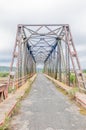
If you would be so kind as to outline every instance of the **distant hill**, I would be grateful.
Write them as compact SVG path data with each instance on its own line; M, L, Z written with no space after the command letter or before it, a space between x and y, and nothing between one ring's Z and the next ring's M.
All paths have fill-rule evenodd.
M0 66L0 72L9 72L10 68L11 67L5 66Z
M5 66L0 66L0 72L9 72L10 68L11 67ZM14 67L13 69L15 69Z
M36 71L39 72L43 72L43 69L41 68L37 68Z

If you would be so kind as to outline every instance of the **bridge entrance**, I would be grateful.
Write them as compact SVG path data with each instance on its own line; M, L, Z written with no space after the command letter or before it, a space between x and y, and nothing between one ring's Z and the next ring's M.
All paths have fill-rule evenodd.
M82 72L77 54L72 37L69 25L68 24L64 24L44 25L27 25L19 24L17 28L16 40L15 43L11 65L10 72L10 77L14 77L9 79L12 80L16 81L16 86L18 87L25 82L28 78L29 77L36 73L36 67L39 63L40 64L45 67L43 67L43 72L52 77L70 86L70 73L72 73L75 75L76 79L77 86L80 88L85 88L84 78ZM13 73L13 70L15 70L15 73ZM15 68L13 67L16 66Z

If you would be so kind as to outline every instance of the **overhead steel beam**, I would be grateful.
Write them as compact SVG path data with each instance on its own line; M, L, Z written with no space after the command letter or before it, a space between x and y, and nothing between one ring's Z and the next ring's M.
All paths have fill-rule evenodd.
M52 46L52 48L50 52L44 62L46 62L52 53L55 49L58 43L57 39L56 42L54 46Z
M27 47L30 52L31 55L35 63L36 63L35 59L30 48L29 44L27 44Z

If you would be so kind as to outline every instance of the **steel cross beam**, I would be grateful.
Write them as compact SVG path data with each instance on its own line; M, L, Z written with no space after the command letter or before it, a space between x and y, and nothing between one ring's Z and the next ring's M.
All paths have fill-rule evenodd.
M36 63L34 56L30 48L29 44L27 44L27 47L30 52L31 55L35 63Z
M50 75L52 75L53 72L53 76L58 78L58 70L59 72L59 76L61 79L63 75L63 71L65 72L64 80L66 76L67 78L68 77L67 85L69 83L70 77L70 60L77 80L77 83L80 89L82 87L86 88L86 84L85 84L83 75L81 67L79 61L78 57L74 44L70 28L68 24L33 24L35 25L29 24L31 25L25 24L19 24L17 27L17 31L15 43L11 65L10 74L13 70L13 65L16 64L16 76L18 79L27 74L31 74L32 72L36 72L36 63L38 60L39 59L44 62L44 70ZM61 41L61 46L58 46L58 48L57 47L59 41ZM43 55L39 54L41 52L41 49L39 49L42 48L42 53L45 55ZM65 67L63 67L63 64L66 64ZM56 53L56 50L58 49L58 53ZM66 45L66 48L64 48L64 45ZM58 60L59 58L57 57L60 57L60 60ZM66 49L65 53L64 50L64 49ZM38 52L39 55L36 55ZM61 70L64 68L65 70ZM63 59L65 60L63 62ZM38 48L39 50L36 49ZM56 39L56 43L55 41ZM63 58L61 57L65 57Z
M45 63L48 59L55 49L58 43L57 40L54 46L53 45L51 50L44 62Z

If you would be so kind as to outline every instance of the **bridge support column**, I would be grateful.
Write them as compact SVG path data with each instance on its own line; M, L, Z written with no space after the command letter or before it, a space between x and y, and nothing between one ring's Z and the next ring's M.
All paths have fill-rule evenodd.
M61 40L59 40L58 43L58 66L59 78L60 83L62 81L61 72L62 74L61 69L61 51L60 50Z
M69 52L68 43L65 44L65 49L66 61L66 84L70 86L70 61Z
M18 79L22 77L22 36L20 35L21 31L21 27L19 27L18 30L18 42L17 40L18 48L18 53L17 66L17 77Z
M55 72L55 79L57 79L58 69L58 56L57 47L56 49L56 59Z

